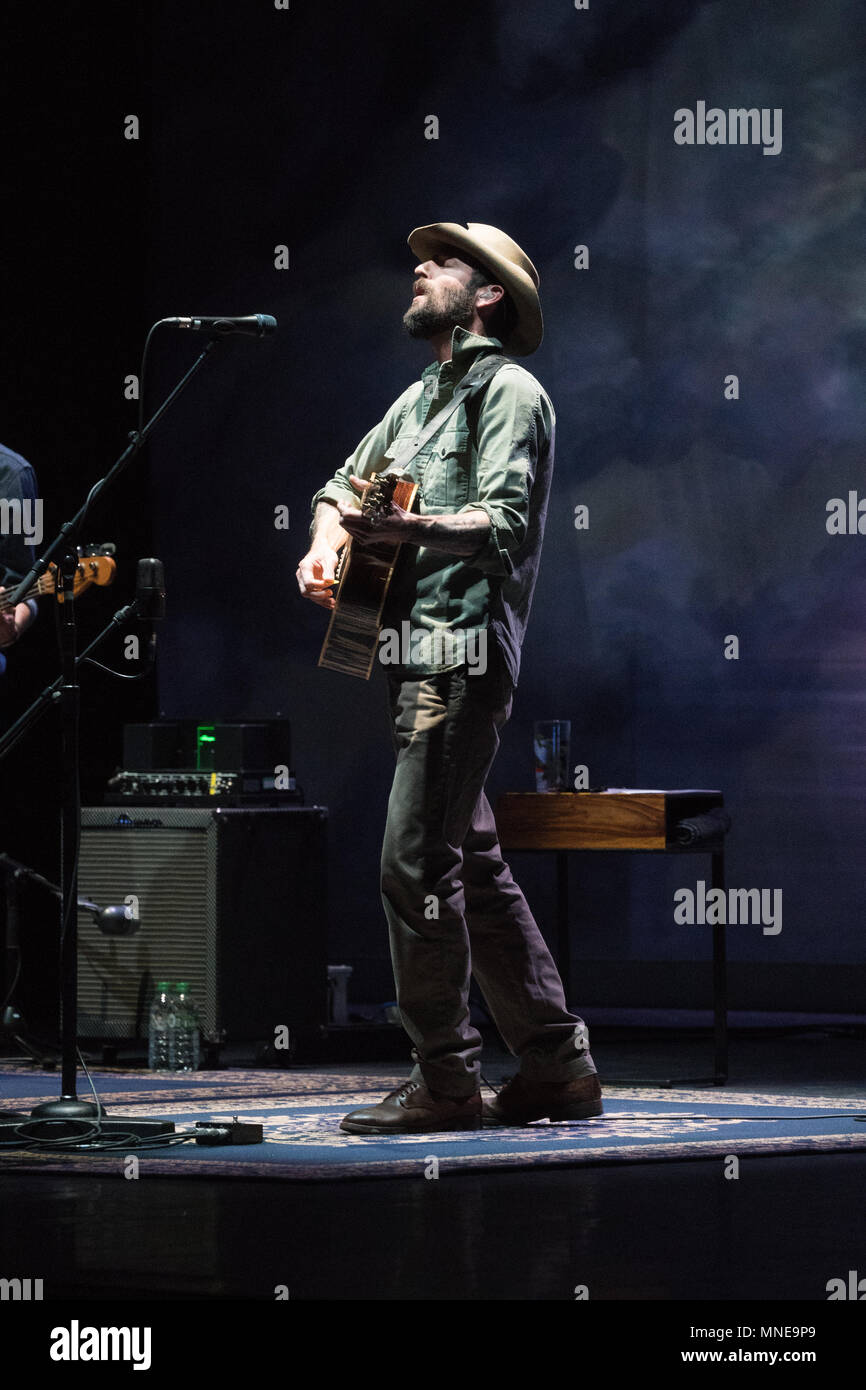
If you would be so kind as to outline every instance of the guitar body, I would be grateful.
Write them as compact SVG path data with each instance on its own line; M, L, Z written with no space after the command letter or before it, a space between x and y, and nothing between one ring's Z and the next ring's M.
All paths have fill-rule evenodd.
M382 613L400 546L391 544L355 545L350 538L342 550L337 572L336 606L332 615L317 665L369 680L378 649ZM365 494L361 509L364 514L386 513L393 503L408 511L412 508L418 484L396 472L376 475Z

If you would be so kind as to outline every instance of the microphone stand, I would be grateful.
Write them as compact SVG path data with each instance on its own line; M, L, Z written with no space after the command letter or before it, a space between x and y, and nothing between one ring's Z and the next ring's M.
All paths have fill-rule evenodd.
M53 890L54 886L26 866L0 852L0 873L6 875L6 952L9 976L13 982L3 1002L4 1009L0 1024L0 1041L5 1042L7 1034L32 1061L43 1067L56 1065L55 1060L49 1061L48 1051L36 1047L21 1034L26 1032L26 1024L18 1012L15 1002L16 985L19 974L20 954L19 925L19 881L27 880ZM0 1123L12 1118L21 1120L26 1117L18 1112L1 1111ZM61 890L55 889L58 897Z
M20 741L27 729L42 712L46 705L56 702L63 687L64 678L61 674L39 694L28 708L0 737L0 760ZM76 667L82 665L102 644L114 627L122 627L130 618L143 618L147 616L139 611L138 602L135 600L117 611L102 630L84 651L75 657ZM148 666L140 675L148 674L153 664L152 655ZM0 853L0 868L5 857Z
M32 1118L45 1122L46 1138L72 1137L82 1121L103 1133L161 1134L174 1132L174 1122L131 1117L107 1122L101 1105L77 1098L77 943L78 869L80 838L80 807L79 688L77 673L74 576L79 562L74 540L94 500L112 484L145 443L149 435L203 365L218 339L213 335L189 369L139 432L132 431L129 444L102 480L98 481L75 516L61 527L59 534L9 597L14 608L46 570L54 555L62 550L58 569L57 600L62 606L61 637L61 677L38 698L0 741L1 759L34 718L58 698L62 728L61 890L60 957L62 1070L60 1099L37 1105L31 1112Z
M7 957L16 957L15 979L18 973L17 966L20 959L19 923L19 883L25 882L42 889L62 902L62 890L33 869L5 854L0 852L0 875L6 875L6 887ZM0 1023L0 1041L4 1041L7 1033L33 1062L43 1067L55 1068L56 1060L50 1056L50 1049L36 1047L21 1033L26 1033L26 1026L14 1002L15 982L4 1000L4 1013ZM87 899L79 897L78 908L88 910L101 930L108 931L105 921L106 912ZM128 920L133 932L141 925L136 917ZM125 919L127 908L109 908L107 912L122 913ZM10 1118L10 1112L1 1111L0 1124ZM21 1120L27 1118L18 1112L12 1112L12 1117ZM133 934L125 930L121 933L112 928L112 934ZM15 1025L19 1020L22 1026L16 1031ZM10 958L10 974L13 969Z

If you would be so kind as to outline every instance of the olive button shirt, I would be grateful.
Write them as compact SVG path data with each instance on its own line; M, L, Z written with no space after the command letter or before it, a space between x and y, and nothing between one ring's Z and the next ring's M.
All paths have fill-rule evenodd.
M400 669L410 676L428 676L453 667L454 661L423 660L424 643L415 644L415 634L428 634L427 654L442 653L441 634L459 631L462 639L488 628L499 642L511 682L517 684L521 649L537 574L553 466L555 417L551 401L536 379L518 363L505 361L479 397L464 401L409 465L408 472L420 484L415 506L421 515L445 515L480 509L490 518L489 534L473 557L457 557L425 546L402 545L383 617L385 629L408 622L412 643L403 645ZM451 361L431 364L399 398L312 501L313 514L320 501L359 500L348 478L353 474L366 479L390 466L384 453L401 433L414 434L451 399L456 386L477 360L502 351L501 341L454 327Z

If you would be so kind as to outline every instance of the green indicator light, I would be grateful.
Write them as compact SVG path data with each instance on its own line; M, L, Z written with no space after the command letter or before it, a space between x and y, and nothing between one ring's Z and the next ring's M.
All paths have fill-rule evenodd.
M196 728L196 764L197 770L213 770L215 737L215 726L209 725L201 725Z

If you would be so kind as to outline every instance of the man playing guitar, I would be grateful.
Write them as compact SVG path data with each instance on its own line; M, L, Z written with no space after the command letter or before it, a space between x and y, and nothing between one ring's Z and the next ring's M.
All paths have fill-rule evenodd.
M494 818L483 788L511 707L540 553L553 463L554 412L546 392L528 371L502 354L530 355L542 341L537 271L520 247L503 232L483 224L439 223L416 229L407 240L416 258L414 296L403 320L411 336L429 342L435 359L314 498L311 545L296 571L301 594L331 611L337 553L351 536L353 545L401 544L383 622L408 629L412 641L385 668L397 761L382 850L381 886L401 1017L414 1046L411 1079L379 1103L353 1111L340 1124L347 1133L411 1133L527 1123L537 1118L578 1119L602 1113L600 1088L583 1020L568 1011L558 972L533 916L500 851ZM481 1037L469 1019L469 976L473 973L505 1043L519 1061L518 1074L483 1108L480 1093ZM372 476L388 468L394 443L408 444L418 508L363 516L358 506ZM463 390L459 406L420 448L412 447L427 423ZM488 376L482 388L465 395L465 381L483 363Z

